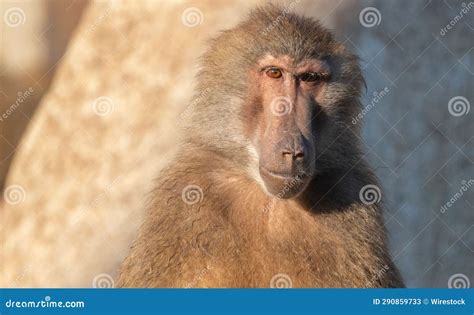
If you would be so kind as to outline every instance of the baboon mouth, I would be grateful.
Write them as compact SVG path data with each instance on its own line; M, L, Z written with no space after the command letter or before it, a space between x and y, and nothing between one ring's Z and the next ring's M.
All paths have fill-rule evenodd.
M263 166L260 166L260 173L264 172L263 173L272 177L282 179L280 180L285 180L302 181L308 178L309 177L311 177L309 173L304 171L298 171L287 173L289 172L281 172L269 170L269 169Z
M280 178L286 180L298 179L298 173L284 173L272 171L264 167L261 167L261 170L269 175L273 177Z
M304 172L284 173L280 172L272 171L260 165L260 174L262 178L266 188L268 192L272 195L283 199L292 198L296 196L305 189L309 180L310 176Z

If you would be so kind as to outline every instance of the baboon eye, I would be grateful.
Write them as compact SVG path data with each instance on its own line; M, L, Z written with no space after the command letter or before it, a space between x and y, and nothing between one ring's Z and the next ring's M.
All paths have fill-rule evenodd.
M277 79L282 77L282 71L280 69L276 68L271 68L266 71L266 75L270 77L271 78Z
M320 80L322 77L320 73L312 72L307 72L300 75L300 80L306 82L314 82Z

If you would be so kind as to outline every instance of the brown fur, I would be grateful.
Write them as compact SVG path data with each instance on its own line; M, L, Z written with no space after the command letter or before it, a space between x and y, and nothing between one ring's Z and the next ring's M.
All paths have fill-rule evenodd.
M361 109L358 100L363 82L356 57L335 41L329 33L313 20L284 13L272 5L253 10L249 19L234 29L223 33L215 40L203 60L203 68L199 77L198 91L211 90L206 94L200 93L186 132L175 159L160 175L146 219L128 257L122 265L117 283L118 287L269 287L275 275L284 274L291 280L293 287L403 287L400 276L388 253L379 204L365 205L359 200L359 191L366 184L376 184L376 179L364 162L358 145L359 131L349 121ZM259 178L258 167L273 152L259 148L265 141L274 142L284 135L279 131L269 138L258 139L260 129L269 124L264 117L268 103L262 95L278 82L255 79L255 67L268 55L275 56L280 61L288 60L297 66L314 59L328 64L332 71L330 81L312 89L299 88L294 100L300 111L305 107L311 115L309 136L296 125L290 128L300 131L315 149L310 159L315 169L305 168L302 173L311 175L308 183L297 185L297 191L289 196L268 191L268 180ZM191 202L184 196L189 185L197 186L197 198ZM290 182L282 182L282 189L293 189ZM288 123L279 119L277 126ZM273 158L281 159L278 150ZM258 157L248 148L255 148Z

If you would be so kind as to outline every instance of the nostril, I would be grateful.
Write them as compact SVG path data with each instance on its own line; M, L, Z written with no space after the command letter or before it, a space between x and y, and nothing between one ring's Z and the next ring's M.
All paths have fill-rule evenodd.
M302 151L298 151L294 154L294 158L297 159L303 159L304 157L304 152Z
M298 159L303 159L304 157L304 152L302 151L294 151L286 150L282 152L283 157L287 158Z

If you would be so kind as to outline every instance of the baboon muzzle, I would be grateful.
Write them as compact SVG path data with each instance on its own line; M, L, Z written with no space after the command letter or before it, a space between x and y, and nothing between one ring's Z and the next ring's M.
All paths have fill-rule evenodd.
M312 176L314 167L313 163L314 151L312 142L304 134L300 132L292 117L279 118L276 124L267 132L267 136L263 138L262 147L260 153L260 174L269 193L280 198L291 198L296 196L305 188ZM294 121L289 123L282 121L284 119Z

